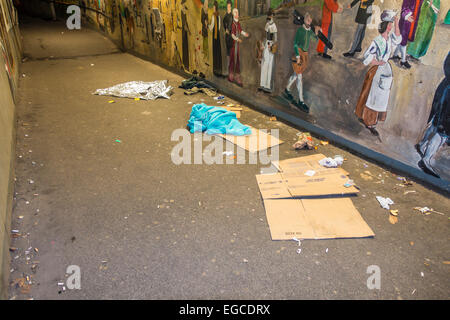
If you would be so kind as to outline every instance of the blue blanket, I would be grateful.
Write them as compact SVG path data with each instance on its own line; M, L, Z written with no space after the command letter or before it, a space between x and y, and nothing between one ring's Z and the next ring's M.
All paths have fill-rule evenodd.
M197 104L192 107L192 110L188 124L191 133L198 132L205 132L210 135L219 134L227 134L239 136L248 135L252 134L251 128L242 124L237 120L236 114L220 107L207 106L206 104Z

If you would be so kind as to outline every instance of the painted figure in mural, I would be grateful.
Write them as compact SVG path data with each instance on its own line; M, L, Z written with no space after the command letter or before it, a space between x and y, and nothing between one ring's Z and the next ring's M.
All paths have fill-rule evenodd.
M225 32L226 52L227 58L227 66L231 65L230 64L230 54L233 43L233 40L231 36L232 26L233 21L232 10L232 2L233 1L229 0L227 2L227 12L224 17L223 19L223 23Z
M402 37L402 41L395 51L393 59L396 60L401 60L400 65L408 70L411 66L406 58L407 43L415 40L415 35L421 7L423 0L403 0L400 20L399 24Z
M292 76L289 78L287 87L283 93L283 96L301 110L305 112L309 112L309 107L304 103L303 90L302 75L308 64L308 52L311 38L318 39L317 33L323 30L317 26L313 32L311 25L312 21L311 15L309 13L305 13L304 18L304 24L298 28L296 34L294 42L294 49L295 57L292 58L292 64L294 72ZM295 100L290 89L296 81L299 100Z
M422 5L419 19L417 24L417 28L414 42L409 43L407 49L407 53L414 58L418 59L426 54L432 37L434 32L438 14L440 9L440 0L425 0Z
M209 27L212 33L213 41L213 70L214 74L218 76L222 76L222 51L220 38L220 34L222 27L221 18L219 14L219 5L216 0L214 3L214 12L211 19L211 23Z
M191 33L189 26L187 22L187 17L188 9L186 5L186 0L182 0L181 4L182 6L181 12L182 34L182 53L183 63L185 70L189 71L190 69L189 47L189 36Z
M364 65L372 65L366 74L360 96L358 100L355 112L357 116L370 131L374 136L379 136L376 126L379 121L385 121L387 113L388 102L393 80L393 75L391 66L389 61L393 48L401 43L402 37L399 27L399 19L395 12L386 10L381 13L381 22L378 29L380 35L373 40L364 54ZM394 32L391 31L394 24Z
M231 48L230 56L229 73L228 79L230 82L234 82L238 85L242 87L243 86L242 81L240 75L240 43L242 43L242 37L247 37L250 35L243 30L239 21L239 12L237 8L232 9L233 16L233 20L231 34L233 40L233 44Z
M343 9L342 5L337 2L337 0L324 0L322 11L322 24L321 26L322 32L331 42L332 26L332 19L333 13L342 13ZM317 51L320 56L326 59L331 59L331 56L327 54L328 49L322 41L319 41L317 47Z
M208 32L208 0L204 0L201 12L201 19L202 27L201 34L203 38L203 44L202 49L204 59L206 64L209 65L208 63L209 59Z
M270 94L273 90L272 80L273 76L275 58L275 54L277 47L278 36L278 32L277 27L274 21L274 9L269 9L267 16L267 20L265 28L266 36L263 53L262 55L261 70L260 85L259 90Z
M439 177L439 176L433 168L433 164L432 161L435 155L445 144L450 145L450 54L449 52L444 63L444 73L445 77L436 90L432 105L427 128L421 141L415 146L422 159L419 161L418 166L424 171L429 174Z
M346 57L353 57L356 52L361 52L362 50L361 45L365 35L366 26L370 19L372 14L372 5L375 0L353 0L353 2L347 6L349 9L355 6L359 1L358 11L355 20L357 24L357 28L355 33L353 42L350 50L342 55Z

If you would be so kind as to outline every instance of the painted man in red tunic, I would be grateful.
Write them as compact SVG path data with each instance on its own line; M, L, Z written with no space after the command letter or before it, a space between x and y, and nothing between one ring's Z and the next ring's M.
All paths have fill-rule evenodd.
M322 13L322 23L321 27L322 29L322 33L329 39L331 39L332 25L332 19L333 13L340 13L343 11L343 7L335 0L324 0L323 8ZM327 54L327 48L323 42L319 40L318 42L317 51L319 55L326 59L331 59L331 56Z
M237 8L234 8L232 12L233 14L233 19L232 26L231 35L233 42L230 52L229 76L228 79L230 82L234 82L238 85L242 87L242 81L240 75L240 44L242 41L242 37L248 37L249 35L244 31L242 29L241 25L239 21L239 13Z

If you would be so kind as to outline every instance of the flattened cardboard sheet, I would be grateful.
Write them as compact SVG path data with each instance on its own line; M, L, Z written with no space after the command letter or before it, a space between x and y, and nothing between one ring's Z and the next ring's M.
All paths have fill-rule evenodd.
M262 151L278 145L284 143L277 138L261 130L251 127L252 131L252 135L243 136L239 136L218 134L223 138L240 147L248 151L253 153Z
M323 239L346 238L356 238L373 237L374 233L361 216L349 198L340 198L338 199L270 199L264 200L264 204L267 218L271 234L272 240L289 240L295 237L299 239Z
M348 176L338 172L339 171L327 172L325 171L321 173L317 173L312 177L304 175L284 173L268 174L256 175L259 188L263 199L278 199L295 197L298 198L326 196L334 196L351 195L360 192L353 186L347 188L343 185L349 180Z
M322 154L315 154L313 155L295 158L279 161L272 161L272 163L280 172L287 173L297 173L300 175L304 175L304 173L310 170L316 171L318 173L326 172L329 173L333 173L337 172L348 176L348 172L341 168L327 168L320 165L319 161L327 157Z

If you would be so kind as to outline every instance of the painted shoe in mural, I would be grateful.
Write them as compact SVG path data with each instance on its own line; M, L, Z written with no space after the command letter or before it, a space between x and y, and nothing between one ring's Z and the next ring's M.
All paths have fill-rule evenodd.
M406 62L402 62L399 64L403 67L407 69L410 69L411 67L411 66L408 61L404 61Z
M306 113L309 113L309 108L304 102L300 101L295 101L294 100L293 105L296 107L300 110Z
M243 87L243 85L242 81L240 77L240 75L236 75L234 83L235 82L238 86Z
M342 55L345 57L352 57L356 54L353 52L347 52Z
M421 151L420 144L416 144L415 147L415 148L419 155L423 157L423 152Z
M292 102L294 101L294 98L290 92L286 89L285 90L283 93L283 97L289 101Z
M379 133L376 129L375 127L367 127L367 128L374 136L379 137Z
M325 59L330 60L333 58L329 55L325 53L319 53L319 57L320 56Z
M358 53L362 51L362 49L360 48L359 48L354 51Z

